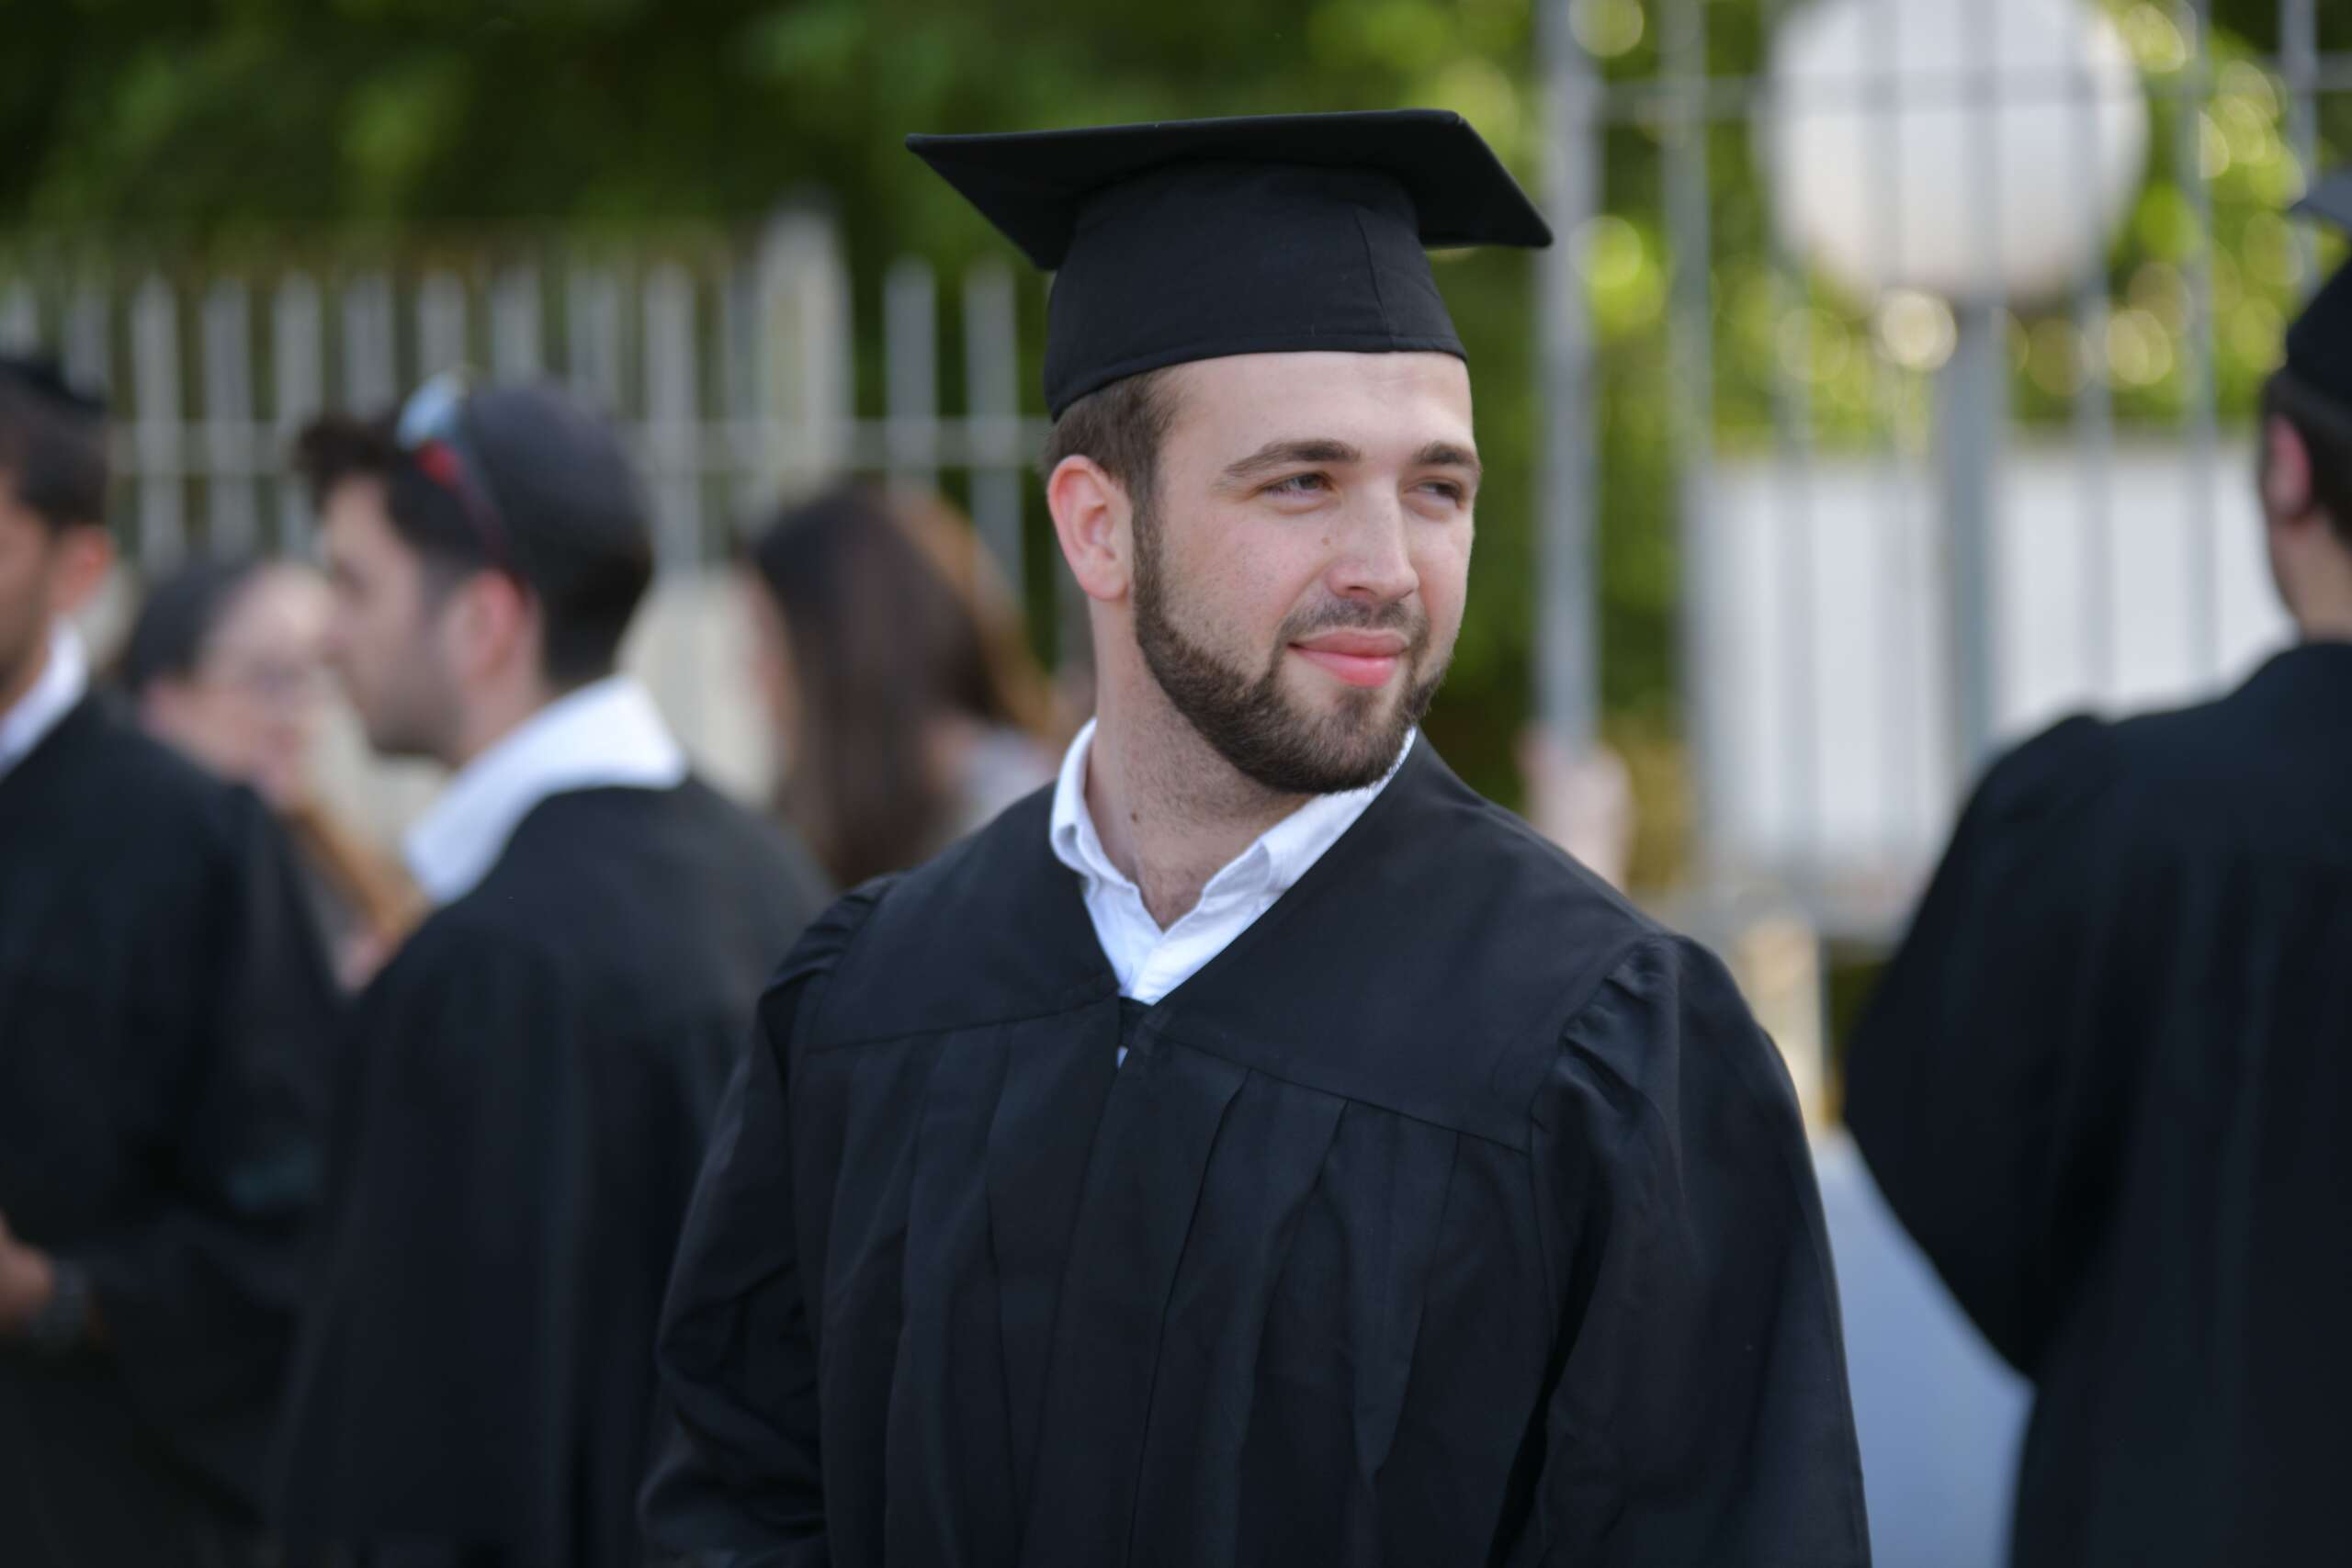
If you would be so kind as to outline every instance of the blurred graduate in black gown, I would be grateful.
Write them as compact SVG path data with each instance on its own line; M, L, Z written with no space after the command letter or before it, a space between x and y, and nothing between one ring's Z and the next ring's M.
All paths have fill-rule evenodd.
M1468 376L1423 245L1545 243L1545 227L1471 129L1449 114L1221 121L920 141L920 151L1057 276L1048 333L1049 500L1062 550L1090 604L1099 707L1046 788L926 865L839 902L786 962L712 1145L663 1319L661 1359L681 1430L647 1497L662 1544L740 1564L1521 1564L1849 1568L1868 1552L1824 1227L1789 1077L1722 968L1453 776L1417 728L1462 626L1478 474Z
M291 1341L304 1227L316 1204L318 1086L334 1038L336 991L287 844L257 796L215 779L115 717L88 691L87 658L69 618L108 570L103 416L41 366L0 361L0 1560L14 1568L149 1568L249 1562L255 1540L267 1438Z
M329 1230L296 1364L281 1478L289 1544L303 1562L324 1542L358 1550L374 1568L456 1563L479 1568L632 1568L642 1560L631 1501L657 1424L651 1347L655 1318L675 1237L722 1087L742 1050L759 987L816 908L822 886L792 840L701 783L641 685L615 671L619 644L651 576L651 535L642 492L613 432L554 391L533 387L469 389L454 378L421 389L396 425L330 419L307 434L301 451L339 608L328 649L379 751L435 757L456 772L404 843L410 872L436 908L363 995L342 1057L329 1173Z
M2352 1466L2352 275L2338 272L2294 324L2264 401L2260 483L2273 575L2302 638L2217 703L2114 723L2074 717L2001 760L1981 784L1851 1049L1848 1116L1882 1189L1987 1338L2036 1385L2012 1539L2019 1568L2336 1562L2346 1555L2340 1489ZM2338 175L2306 204L2323 218L2352 224L2352 179Z

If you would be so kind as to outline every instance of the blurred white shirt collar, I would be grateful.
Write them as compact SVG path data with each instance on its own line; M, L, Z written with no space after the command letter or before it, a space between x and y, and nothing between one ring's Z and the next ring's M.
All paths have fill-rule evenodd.
M550 703L459 770L429 810L410 829L403 840L404 860L422 891L437 906L462 897L487 875L522 820L545 799L561 793L605 787L673 788L687 777L687 761L646 690L630 677L616 675L586 685Z
M5 774L28 755L82 699L87 691L87 660L82 639L72 625L61 622L51 630L44 668L32 685L0 718L0 774Z
M1390 770L1377 784L1352 792L1315 797L1269 829L1209 880L1195 906L1163 931L1150 916L1136 884L1116 868L1104 851L1085 800L1086 768L1096 725L1091 720L1070 744L1057 779L1051 817L1051 843L1056 858L1080 876L1088 914L1124 996L1154 1004L1218 955L1299 880L1371 806L1409 754L1418 732L1409 732Z

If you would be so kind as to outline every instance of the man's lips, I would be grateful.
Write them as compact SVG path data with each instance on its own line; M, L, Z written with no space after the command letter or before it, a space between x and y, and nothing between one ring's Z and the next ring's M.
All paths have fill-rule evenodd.
M1348 684L1368 688L1385 684L1396 670L1408 643L1399 634L1370 631L1335 631L1291 644L1292 649Z

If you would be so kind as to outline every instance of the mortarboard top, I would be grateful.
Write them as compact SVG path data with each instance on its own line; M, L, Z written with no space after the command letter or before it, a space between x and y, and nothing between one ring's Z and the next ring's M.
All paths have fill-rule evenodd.
M1186 362L1245 353L1321 351L1463 353L1427 260L1425 247L1550 244L1549 228L1474 129L1451 111L1401 110L1165 122L991 135L910 136L908 144L1042 268L1057 271L1049 306L1045 394L1056 418L1075 400L1124 377Z
M2287 330L2285 344L2285 364L2299 382L2352 410L2352 265L2339 267L2319 288ZM2343 171L2317 183L2293 210L2352 231L2352 171Z

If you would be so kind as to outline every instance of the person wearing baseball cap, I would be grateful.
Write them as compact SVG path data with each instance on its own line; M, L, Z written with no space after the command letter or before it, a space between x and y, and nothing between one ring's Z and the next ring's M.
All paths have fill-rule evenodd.
M361 998L340 1058L327 1212L281 1442L279 1497L294 1560L324 1544L356 1550L369 1564L634 1564L642 1560L629 1499L655 1423L650 1341L672 1248L707 1132L763 979L816 907L819 885L797 845L698 780L646 691L616 669L621 641L653 573L645 494L610 427L549 387L473 387L453 376L426 383L392 419L327 418L303 433L297 463L313 491L337 615L329 652L376 750L446 765L449 783L403 842L409 871L435 908Z

